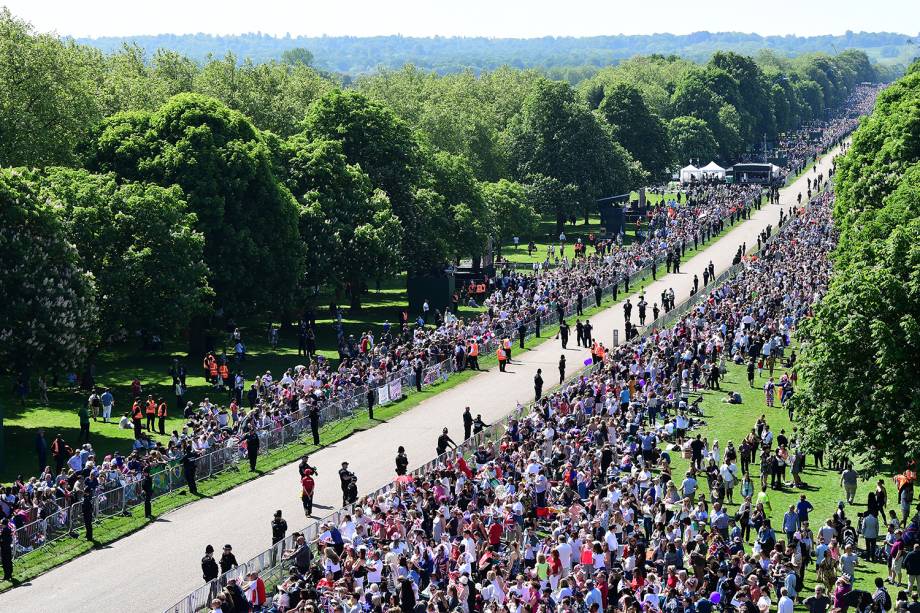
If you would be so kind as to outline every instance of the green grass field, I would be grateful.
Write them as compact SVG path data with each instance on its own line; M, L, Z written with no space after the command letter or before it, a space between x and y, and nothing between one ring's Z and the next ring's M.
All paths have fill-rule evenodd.
M723 453L729 441L733 441L736 448L751 429L760 415L765 413L767 422L777 435L783 429L789 436L797 425L790 421L787 412L778 402L774 408L767 407L762 387L770 375L764 369L764 376L755 378L756 388L750 388L747 381L746 367L729 364L727 374L721 383L722 391L704 392L703 407L705 426L696 431L708 439L710 445L717 439ZM784 539L781 529L783 515L790 505L796 503L803 492L816 509L810 514L810 524L814 533L832 515L839 502L845 499L838 472L816 467L811 455L802 476L804 487L768 491L772 510L770 519L777 533L777 540ZM877 576L887 577L887 570L884 564L860 561L854 587L874 592L873 580ZM867 494L874 490L878 475L861 475L856 498L858 504L846 508L847 517L857 524L857 513L864 510ZM689 466L689 462L676 453L671 453L673 478L678 485ZM742 396L743 402L740 406L722 403L727 390L738 391ZM756 491L760 488L759 463L751 463L750 472ZM805 596L813 590L815 575L813 562L806 578ZM885 477L890 501L895 488L889 475ZM727 505L730 516L736 511L738 504ZM705 478L700 478L700 489L707 492ZM784 371L778 368L774 373L777 381ZM734 499L737 504L741 500L736 487ZM897 593L889 590L893 598ZM788 470L786 479L791 480Z

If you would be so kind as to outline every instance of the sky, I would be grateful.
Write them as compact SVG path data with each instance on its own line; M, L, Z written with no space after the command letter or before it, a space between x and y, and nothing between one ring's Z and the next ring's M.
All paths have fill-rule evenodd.
M172 33L238 34L257 31L279 36L372 35L526 37L668 33L683 34L701 30L754 32L765 35L786 34L804 35L841 34L847 31L891 31L916 35L920 30L920 11L917 0L739 0L717 3L688 0L329 0L144 0L0 0L13 14L32 23L39 31L79 37L120 36Z

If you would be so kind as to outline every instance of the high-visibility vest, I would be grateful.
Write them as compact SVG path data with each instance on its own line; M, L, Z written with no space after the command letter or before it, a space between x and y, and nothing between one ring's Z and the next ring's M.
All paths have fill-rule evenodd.
M143 413L139 404L135 402L132 407L132 415L133 419L140 420Z
M505 361L506 357L506 354L503 348L499 347L497 350L496 354L499 361Z
M219 370L221 379L228 379L229 377L229 369L226 364L222 364Z
M210 363L209 370L209 372L211 376L216 376L218 373L218 368L215 360Z
M478 343L474 341L474 342L471 343L470 350L470 356L473 357L478 357L479 353L479 348Z
M158 414L157 412L158 417L164 418L167 417L167 404L164 402L158 406Z
M151 415L155 414L156 410L156 404L153 400L149 400L147 403L146 408L146 413L150 415Z

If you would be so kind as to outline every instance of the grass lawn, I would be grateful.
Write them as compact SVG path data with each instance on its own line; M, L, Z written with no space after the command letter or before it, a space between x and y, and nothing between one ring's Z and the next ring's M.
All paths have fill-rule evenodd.
M776 402L776 407L767 408L762 387L770 375L764 370L764 377L757 377L754 384L761 387L753 389L748 386L745 366L730 364L725 378L721 383L722 391L704 392L703 408L706 424L695 432L703 435L711 444L718 439L723 454L729 440L733 441L737 450L739 443L750 431L761 414L766 414L767 423L777 435L783 429L789 436L796 425L789 420L787 411ZM816 509L810 515L810 526L815 533L833 513L839 501L846 499L839 483L840 478L837 472L815 467L810 455L802 478L805 487L768 491L772 510L770 519L779 540L786 540L781 529L783 515L790 505L796 503L803 492ZM886 565L882 563L867 563L860 559L854 587L872 592L875 588L873 581L876 576L887 577ZM857 526L857 513L864 511L867 494L874 490L878 475L861 475L856 498L858 504L846 508L847 517ZM689 466L689 461L672 452L672 473L675 483L679 484ZM740 406L721 402L727 390L739 391L744 401ZM813 592L815 574L813 561L806 576L805 597ZM758 461L750 465L751 478L757 492L760 486ZM894 487L889 475L885 477L890 502L893 497ZM700 488L708 493L705 478L700 478ZM728 505L728 514L733 515L738 505ZM778 368L774 374L777 381L784 371ZM734 499L739 503L740 496L736 486ZM881 543L887 528L881 527ZM897 592L889 585L893 599ZM791 475L787 470L787 479L791 482ZM887 525L880 516L880 524Z

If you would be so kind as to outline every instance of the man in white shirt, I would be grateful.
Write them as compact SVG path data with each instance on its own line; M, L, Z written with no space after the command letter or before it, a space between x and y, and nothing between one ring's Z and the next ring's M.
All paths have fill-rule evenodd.
M572 551L571 545L567 542L567 538L565 534L561 534L559 537L559 543L555 548L558 553L560 558L562 571L561 573L562 577L566 577L571 567Z
M787 591L784 586L781 590L781 596L778 603L778 608L777 613L794 613L794 603L792 599L788 597Z

